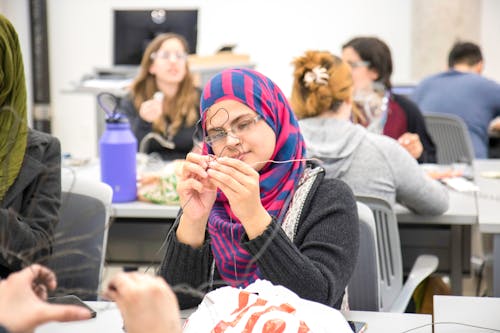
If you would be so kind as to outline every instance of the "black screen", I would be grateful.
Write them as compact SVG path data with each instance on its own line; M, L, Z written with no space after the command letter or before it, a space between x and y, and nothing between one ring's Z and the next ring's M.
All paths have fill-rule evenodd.
M187 40L190 54L196 53L197 35L197 24L198 10L176 10L157 9L153 10L114 10L114 59L113 61L115 65L139 65L144 51L151 40L161 33L170 32L176 33L181 35Z

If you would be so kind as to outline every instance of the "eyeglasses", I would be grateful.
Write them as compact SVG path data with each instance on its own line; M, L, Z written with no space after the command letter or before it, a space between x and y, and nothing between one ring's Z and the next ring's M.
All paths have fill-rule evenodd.
M347 61L347 62L351 67L351 68L368 67L370 66L370 62L369 61L365 61L362 60L358 61Z
M176 61L184 61L187 59L187 55L185 52L173 51L159 51L157 52L153 52L151 55L151 59L158 59Z
M204 139L207 144L211 146L216 146L225 143L226 139L230 132L234 135L238 137L252 130L257 122L263 118L259 114L255 117L251 118L245 118L231 124L229 132L223 128L215 128L210 130L208 135Z

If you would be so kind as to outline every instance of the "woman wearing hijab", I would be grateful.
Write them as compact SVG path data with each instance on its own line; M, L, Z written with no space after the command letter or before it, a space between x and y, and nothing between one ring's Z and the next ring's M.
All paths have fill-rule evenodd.
M166 252L160 271L170 285L188 285L188 290L177 293L181 308L192 307L201 301L193 290L208 291L218 284L243 287L258 279L264 279L288 288L303 298L339 308L344 291L356 263L359 239L356 203L349 187L342 181L324 178L324 170L311 161L306 162L304 142L295 117L283 93L270 79L250 69L231 69L222 72L213 77L205 87L201 99L201 115L204 138L204 154L189 153L180 171L178 187L182 210L167 239Z
M322 160L326 172L326 176L343 180L351 187L355 195L381 197L394 206L397 201L418 214L427 215L440 215L448 209L448 191L443 185L427 176L412 156L392 138L372 133L360 125L352 123L350 119L360 116L352 102L353 82L349 66L339 58L326 51L308 51L294 60L294 79L291 100L292 107L299 120L299 124L306 143L308 156Z
M0 276L4 277L33 262L45 259L50 253L54 227L57 223L61 192L60 177L60 145L58 140L46 134L32 130L27 127L27 101L22 56L17 34L12 25L4 16L0 15L0 45L2 57L0 67L0 210Z

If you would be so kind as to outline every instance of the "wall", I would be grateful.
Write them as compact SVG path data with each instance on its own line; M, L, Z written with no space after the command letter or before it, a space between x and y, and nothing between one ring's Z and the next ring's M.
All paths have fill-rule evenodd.
M418 1L422 7L430 3L451 3L451 0L424 1L420 0L353 0L348 2L336 0L282 1L256 0L252 1L234 0L80 0L47 0L49 16L49 42L53 122L54 134L61 138L63 150L81 156L96 156L96 114L95 95L70 93L73 83L78 82L84 74L91 73L94 67L109 67L112 61L112 8L128 9L161 7L168 8L199 8L198 54L209 55L223 44L234 43L238 45L236 52L249 54L257 69L274 79L288 96L292 81L291 59L309 48L329 50L339 55L342 44L353 36L363 34L377 35L388 42L393 53L394 67L393 83L415 82L421 73L412 70L420 65L413 62L419 53L416 49L414 31L428 22L417 14L414 7ZM500 0L477 0L478 15L471 16L467 6L469 0L459 0L460 6L454 9L457 17L481 28L475 32L482 44L487 61L485 74L500 81L500 45L496 36L500 30ZM0 0L0 8L6 11L8 17L15 16L20 28L28 19L19 19L18 13L22 12L28 0ZM29 45L29 36L26 29L20 34L23 44ZM441 62L441 55L434 55L435 62ZM429 38L433 38L435 34L427 32ZM456 27L449 25L450 32ZM441 24L439 19L432 24Z
M479 24L481 28L481 41L483 56L485 60L485 69L483 74L487 77L491 78L500 83L500 38L498 37L500 33L500 1L496 0L482 0L481 17Z
M446 70L448 66L447 62L448 54L453 44L458 40L480 43L481 36L480 31L481 1L459 0L442 0L438 1L413 1L412 10L413 19L412 34L413 55L412 64L412 76L416 82L429 75L441 71Z
M339 54L342 43L352 36L369 31L382 37L392 46L396 61L395 80L403 80L409 76L410 56L409 34L410 2L395 0L383 0L374 5L370 1L356 0L350 2L313 0L307 2L295 0L284 2L263 0L245 1L241 0L179 1L129 0L87 0L83 1L49 0L49 20L52 83L55 134L64 138L63 149L85 155L95 155L95 123L95 105L93 96L63 93L70 87L68 83L77 81L96 66L104 67L112 65L112 8L166 7L171 8L199 8L198 54L211 54L220 46L227 43L237 43L237 52L249 54L257 69L271 77L288 95L292 82L290 61L308 48L327 49ZM381 22L380 17L391 16L391 23Z

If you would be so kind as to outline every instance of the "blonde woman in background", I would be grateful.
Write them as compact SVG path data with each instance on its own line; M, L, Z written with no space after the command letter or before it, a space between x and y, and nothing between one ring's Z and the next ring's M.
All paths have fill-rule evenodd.
M139 142L139 148L143 148L145 153L158 153L165 160L183 159L193 149L193 138L196 133L196 125L199 118L199 105L200 91L194 85L187 61L188 47L186 40L182 36L172 33L165 33L158 36L152 40L144 52L139 72L131 86L129 95L120 101L120 111L126 114L129 119L133 131ZM148 140L152 135L148 133L155 133L152 139ZM142 146L140 144L147 135Z
M448 194L446 188L426 175L411 155L392 138L368 132L363 126L352 123L350 119L361 116L352 104L353 83L349 66L339 58L327 52L309 51L294 61L294 80L291 100L292 108L299 119L299 124L306 143L308 157L314 157L323 161L327 177L343 179L352 189L355 195L364 195L381 197L392 204L399 202L418 214L435 215L444 213L448 207Z

